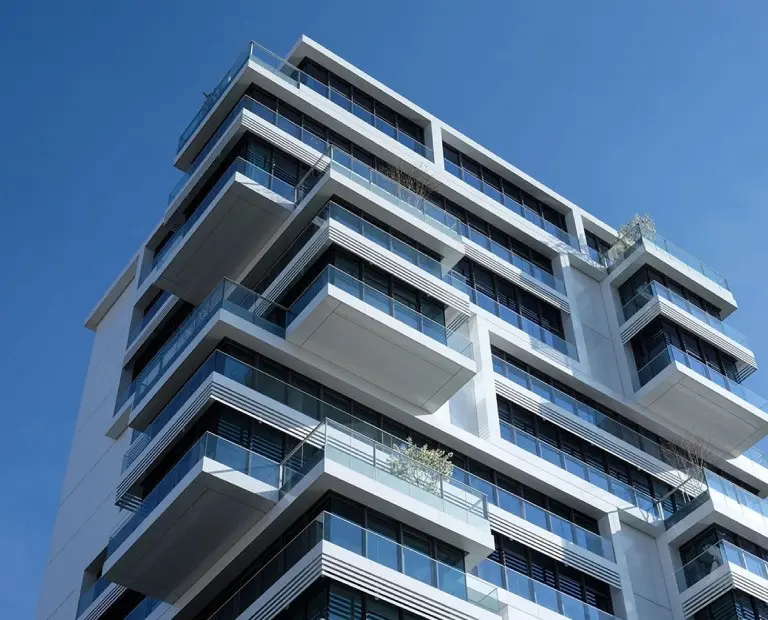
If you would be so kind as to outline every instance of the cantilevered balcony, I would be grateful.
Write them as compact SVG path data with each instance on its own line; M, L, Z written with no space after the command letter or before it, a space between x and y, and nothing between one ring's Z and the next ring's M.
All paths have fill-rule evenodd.
M224 280L216 287L177 329L171 337L135 379L117 398L114 415L122 418L137 408L165 374L177 361L208 324L212 317L220 310L227 310L248 321L281 337L285 335L286 310L248 289L228 280ZM163 389L170 386L160 385Z
M378 130L382 141L392 140L392 144L398 143L432 162L434 157L431 149L407 133L394 126L376 114L353 101L345 94L315 79L272 52L254 42L250 42L246 50L238 57L219 83L207 98L200 109L179 138L177 166L188 171L192 161L200 159L200 150L208 143L217 126L221 126L229 108L240 98L259 73L265 71L292 88L311 91L313 95L320 95L336 105L342 116L346 111L350 123L362 121Z
M718 598L727 590L738 589L765 602L768 589L768 562L728 542L722 541L707 549L677 571L676 578L684 614L689 617Z
M486 620L502 613L502 607L496 587L458 567L448 565L330 512L323 512L294 538L210 616L207 620L243 620L253 617L258 610L287 604L315 579L321 576L345 580L351 573L360 588L366 591L375 591L382 600L419 612L423 616L440 620ZM382 580L389 585L381 589Z
M740 454L755 444L768 430L768 401L749 390L732 378L727 377L703 362L672 345L668 345L632 377L637 400L651 412L659 423L672 423L684 432L691 433L706 444L710 444L734 456Z
M639 224L634 227L604 255L604 261L610 275L622 279L631 274L642 264L647 264L672 277L688 288L710 301L727 313L734 311L737 305L726 278L701 261L655 232Z
M296 203L296 186L242 158L237 158L229 165L190 216L154 256L150 267L144 273L144 279L151 277L158 286L193 303L198 303L222 277L235 277L243 270L252 256L253 248L265 243L294 210ZM311 184L315 177L311 176L303 177L302 182ZM212 255L217 256L215 261L209 260Z
M280 496L301 494L300 503L310 506L328 490L334 490L380 512L447 542L466 552L468 563L477 563L493 551L494 546L489 520L487 499L482 492L410 458L404 450L406 442L359 420L346 425L326 418L282 461Z
M184 585L189 585L225 550L227 542L241 534L258 521L278 500L279 464L211 433L206 433L179 460L146 496L136 500L133 511L122 521L110 538L104 570L104 578L148 595L165 599Z
M754 354L747 345L746 337L729 324L711 315L655 280L642 287L632 299L625 304L617 313L622 340L625 344L657 316L663 316L673 321L703 339L733 356L737 363L738 379L743 381L758 368Z
M466 329L466 323L447 328L333 266L329 264L291 307L286 337L291 342L339 366L432 413L445 403L476 374L471 342L460 331Z

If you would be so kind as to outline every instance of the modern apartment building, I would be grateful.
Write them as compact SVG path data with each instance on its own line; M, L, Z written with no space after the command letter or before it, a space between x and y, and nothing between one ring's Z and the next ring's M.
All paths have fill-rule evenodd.
M212 91L179 139L175 166L183 172L159 223L86 320L95 337L38 611L40 620L519 620L655 620L768 618L768 465L768 457L753 447L768 431L767 402L742 385L757 365L746 339L726 321L738 306L726 278L639 221L619 237L618 232L312 40L303 36L284 59L251 42ZM434 457L446 451L452 468Z

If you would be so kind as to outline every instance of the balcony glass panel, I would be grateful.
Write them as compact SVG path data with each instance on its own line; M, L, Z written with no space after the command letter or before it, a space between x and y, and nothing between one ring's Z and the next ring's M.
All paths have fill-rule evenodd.
M187 346L201 331L214 313L221 309L228 310L242 318L279 336L284 337L286 316L285 309L273 302L229 280L223 280L192 313L176 331L169 341L165 344L124 393L118 397L115 412L119 411L131 396L135 405L138 404L170 366L176 361Z
M610 272L645 242L653 245L659 250L666 253L684 263L688 269L702 275L726 290L730 290L727 279L695 257L680 248L654 231L647 230L646 226L638 225L627 233L622 241L614 245L605 255L605 262Z
M634 388L636 392L650 381L674 361L683 365L761 410L768 411L768 400L756 394L736 381L727 377L710 366L691 356L687 353L668 343L667 347L641 368L633 378Z
M502 438L547 461L554 465L571 473L655 516L662 517L659 513L659 508L652 497L597 469L545 443L505 422L500 422Z
M281 465L282 477L280 490L281 496L289 492L310 471L325 458L349 468L371 480L384 485L470 525L483 528L488 526L487 500L483 493L410 458L402 450L403 441L394 442L391 436L387 445L370 437L377 428L371 427L364 433L352 430L347 426L326 418L283 460Z
M520 269L525 274L559 292L565 295L566 291L564 283L560 278L558 278L511 251L482 233L459 221L460 233L464 236L508 263Z
M470 487L477 489L485 494L488 502L535 525L555 534L576 545L599 555L611 561L615 561L614 549L611 541L579 526L477 476L455 467L453 476L468 481Z
M182 149L196 130L249 59L264 68L295 85L304 85L356 116L425 158L434 161L433 153L431 149L383 119L366 110L339 91L313 78L270 51L251 41L247 50L241 54L214 90L206 99L201 108L179 138L178 151Z
M746 337L733 327L708 313L693 304L683 297L657 282L653 281L640 288L635 296L621 308L618 314L619 324L629 320L633 316L653 297L657 297L665 299L684 311L736 342L746 346Z
M471 570L472 574L489 583L506 590L572 620L615 620L615 616L568 595L545 584L495 562L488 558Z
M537 213L508 196L468 171L446 160L445 165L446 170L469 185L500 203L510 210L552 235L579 253L581 250L581 245L578 239L545 219Z
M334 202L328 202L323 217L331 219L340 223L378 245L437 278L442 280L460 290L467 292L469 289L464 276L453 270L448 270L444 275L441 263L378 227L364 220L338 204Z
M496 301L484 294L474 289L470 289L470 300L480 307L515 327L521 330L534 339L561 353L578 361L579 357L576 345L564 339L536 323L524 317L508 307Z
M401 185L389 177L358 160L339 148L331 147L329 151L332 169L354 181L403 210L454 238L459 239L460 222L442 209L411 190Z
M157 313L165 304L172 295L172 294L165 290L152 305L148 312L142 317L141 321L134 326L130 331L128 340L129 344L133 343L139 334L144 330L151 320L155 317Z
M141 502L137 510L128 516L117 528L110 538L107 549L107 556L111 555L139 526L158 506L193 468L200 461L205 457L212 459L229 468L276 487L279 482L279 465L275 462L207 431L166 475Z
M297 317L326 286L332 285L383 312L436 341L467 357L472 359L472 343L455 330L445 327L333 266L329 264L293 304L290 310L289 324Z
M270 560L216 611L208 620L235 620L257 601L262 594L322 541L327 541L385 567L399 572L451 595L499 614L502 608L496 588L472 575L440 562L331 513L325 512L320 515Z
M559 407L621 440L675 468L688 469L693 465L680 452L665 448L656 442L600 411L582 402L522 370L514 365L493 355L493 363L494 371L520 386L532 392Z

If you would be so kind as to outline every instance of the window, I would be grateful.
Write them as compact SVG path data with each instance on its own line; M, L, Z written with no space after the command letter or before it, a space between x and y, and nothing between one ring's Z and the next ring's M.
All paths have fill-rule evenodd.
M455 270L463 275L467 280L469 286L497 302L564 339L565 335L560 311L554 307L534 296L469 259L465 257L456 265ZM477 303L482 305L482 299Z
M610 243L604 241L595 234L589 231L585 230L585 236L587 243L588 247L594 250L599 254L604 254L610 249L611 245Z
M491 559L511 569L572 597L598 608L608 613L613 613L610 589L607 584L521 544L495 532L495 551L490 555ZM546 592L542 591L539 595L546 596Z
M511 198L548 222L560 229L567 232L565 215L531 195L489 169L483 166L454 148L444 143L443 146L445 159L456 167L447 169L454 174L459 174L464 181L500 202L505 203L502 193ZM461 174L462 170L470 174Z

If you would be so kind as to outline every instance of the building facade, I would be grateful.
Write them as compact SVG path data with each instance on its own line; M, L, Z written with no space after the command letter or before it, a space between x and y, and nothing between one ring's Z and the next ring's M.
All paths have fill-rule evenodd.
M768 431L767 403L742 384L756 368L755 353L726 319L738 307L725 277L668 241L644 220L618 232L310 39L303 36L284 59L250 42L180 137L175 164L184 174L171 193L162 220L86 320L95 338L39 604L40 620L281 620L430 619L724 620L768 617L768 457L753 447Z

